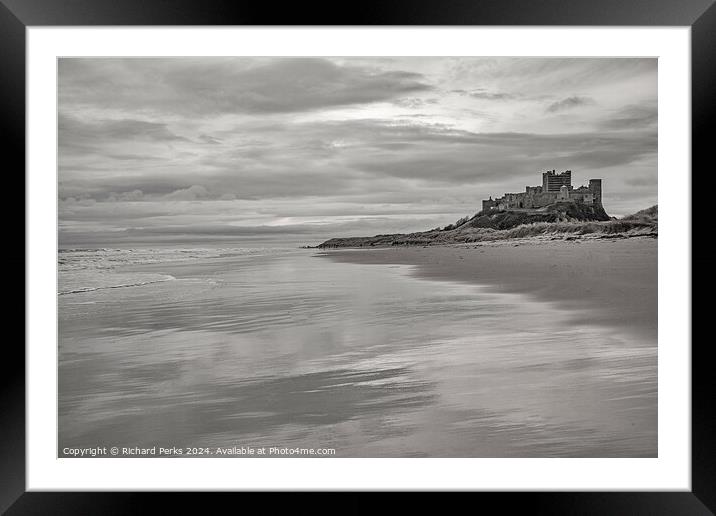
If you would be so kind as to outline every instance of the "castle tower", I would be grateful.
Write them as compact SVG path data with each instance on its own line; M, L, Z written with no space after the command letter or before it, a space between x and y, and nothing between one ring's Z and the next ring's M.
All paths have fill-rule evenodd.
M490 196L488 200L483 200L482 203L482 211L487 211L487 210L495 208L497 205L496 201L493 200L491 196Z
M562 173L558 173L554 170L548 171L542 174L543 178L543 192L559 193L562 186L566 186L571 190L571 170L567 170Z
M602 179L590 179L588 189L593 193L594 197L594 204L601 206L602 204Z

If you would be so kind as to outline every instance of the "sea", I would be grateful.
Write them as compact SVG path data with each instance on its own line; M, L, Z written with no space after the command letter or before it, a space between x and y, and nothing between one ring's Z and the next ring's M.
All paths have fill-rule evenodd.
M574 311L516 293L497 293L487 286L421 278L413 265L344 263L331 260L323 250L276 246L173 246L114 248L67 248L58 252L58 455L74 456L79 448L100 447L134 450L173 449L172 456L224 456L227 450L278 449L268 456L391 457L653 457L657 456L657 346L615 327L574 323Z

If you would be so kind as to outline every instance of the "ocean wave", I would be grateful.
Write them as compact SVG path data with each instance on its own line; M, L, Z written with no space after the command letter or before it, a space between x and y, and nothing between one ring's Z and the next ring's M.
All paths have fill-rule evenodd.
M127 265L144 265L162 263L171 263L238 256L247 256L267 254L283 253L290 249L262 247L258 248L142 248L122 249L100 248L94 249L84 248L58 249L58 265L61 272L83 270L111 270Z
M119 284L88 287L84 287L63 291L59 291L57 295L64 295L89 292L108 289L112 289L134 287L157 283L174 280L177 278L169 275L165 275L164 277L155 279L136 282Z

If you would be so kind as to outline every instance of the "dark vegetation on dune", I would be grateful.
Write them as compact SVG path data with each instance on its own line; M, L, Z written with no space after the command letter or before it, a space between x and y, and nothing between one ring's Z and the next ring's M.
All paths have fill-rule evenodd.
M658 205L651 206L653 207L638 211L634 214L627 216L620 220L629 221L655 222L654 223L658 222Z
M351 247L370 247L412 245L442 245L536 237L571 240L584 237L597 238L624 238L638 236L658 237L658 209L656 205L620 219L610 218L601 206L587 206L563 201L538 210L506 210L483 212L478 213L472 217L466 217L443 228L437 228L429 231L406 234L391 234L361 237L334 238L320 244L318 248Z
M507 210L480 212L462 224L457 224L452 227L448 226L444 230L454 229L466 226L477 228L490 228L500 230L510 229L521 225L542 222L550 223L566 221L607 221L611 219L601 206L587 206L570 202L556 203L539 210Z

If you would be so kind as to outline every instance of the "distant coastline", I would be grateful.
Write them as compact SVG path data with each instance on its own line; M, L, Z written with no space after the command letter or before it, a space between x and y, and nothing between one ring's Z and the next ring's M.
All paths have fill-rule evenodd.
M658 204L620 219L611 218L607 220L593 209L585 207L577 203L564 202L555 204L536 210L520 210L516 209L496 210L484 210L469 218L465 218L447 226L426 231L404 234L388 234L369 237L354 237L332 238L318 245L317 248L354 248L369 247L446 245L533 238L553 240L602 239L613 239L637 237L658 238Z

